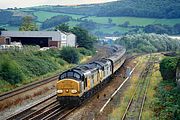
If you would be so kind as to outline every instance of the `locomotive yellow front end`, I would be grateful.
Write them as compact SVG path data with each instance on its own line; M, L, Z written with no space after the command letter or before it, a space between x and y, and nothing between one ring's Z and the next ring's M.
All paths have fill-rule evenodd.
M63 97L70 96L80 96L80 86L79 88L80 84L78 81L71 79L63 79L65 80L61 80L57 82L57 96Z
M80 76L79 76L73 72L65 72L67 73L63 73L60 77L59 81L58 81L56 86L57 90L56 89L57 97L57 98L60 103L60 104L64 104L73 105L78 104L80 102L81 88L81 81L77 79L77 77L80 78Z

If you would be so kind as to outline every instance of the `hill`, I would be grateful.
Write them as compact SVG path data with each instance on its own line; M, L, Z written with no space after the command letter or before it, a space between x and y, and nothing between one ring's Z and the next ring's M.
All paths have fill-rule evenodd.
M179 18L180 16L180 1L178 0L133 0L120 0L122 1L118 1L100 4L83 5L77 6L66 6L68 7L62 6L45 6L30 8L33 10L38 10L54 12L58 12L74 14L82 15L93 16L116 17L126 16L137 17L157 18Z
M162 0L164 1L156 0L122 0L113 2L98 4L85 5L73 6L48 6L50 5L32 7L28 8L14 9L1 10L0 13L1 17L0 18L0 28L5 28L8 30L18 30L19 27L22 21L22 17L27 16L32 16L35 23L39 26L40 30L53 30L55 26L64 23L68 23L70 27L77 26L83 27L88 30L92 33L100 37L103 36L118 36L124 34L145 32L146 33L153 33L175 35L180 35L180 4L179 0Z

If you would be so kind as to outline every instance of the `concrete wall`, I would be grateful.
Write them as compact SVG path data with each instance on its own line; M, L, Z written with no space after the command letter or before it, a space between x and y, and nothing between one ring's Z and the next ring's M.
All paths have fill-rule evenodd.
M75 47L76 45L76 36L75 35L70 33L70 34L67 35L67 46Z

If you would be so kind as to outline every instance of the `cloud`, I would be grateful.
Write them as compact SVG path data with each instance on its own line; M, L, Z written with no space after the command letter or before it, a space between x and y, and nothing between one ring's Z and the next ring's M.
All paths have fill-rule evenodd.
M0 7L1 9L8 8L19 7L17 8L24 7L36 6L41 5L67 5L82 4L98 3L106 2L115 1L117 0L0 0Z

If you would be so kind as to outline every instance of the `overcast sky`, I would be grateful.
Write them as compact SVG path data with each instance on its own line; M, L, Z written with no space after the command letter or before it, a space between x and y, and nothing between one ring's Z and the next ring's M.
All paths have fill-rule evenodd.
M0 0L0 9L10 8L15 7L19 7L17 8L22 7L20 8L33 6L44 5L71 5L82 4L97 3L108 2L115 1L117 0Z

